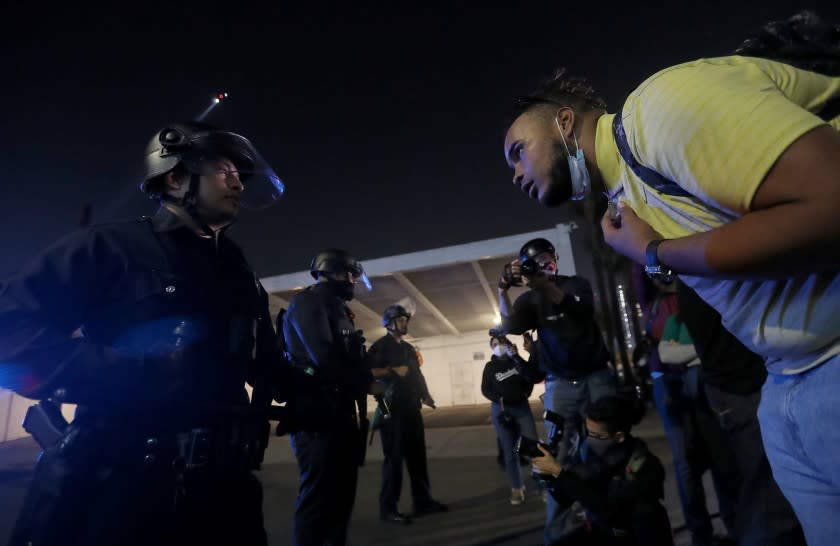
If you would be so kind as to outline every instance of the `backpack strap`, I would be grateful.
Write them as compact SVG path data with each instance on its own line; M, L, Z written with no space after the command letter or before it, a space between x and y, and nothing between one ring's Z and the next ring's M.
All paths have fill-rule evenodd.
M688 197L693 195L680 186L675 182L663 176L658 172L640 164L635 157L630 149L622 121L622 111L620 110L615 116L612 124L613 134L617 147L621 156L624 161L639 178L647 185L658 192L666 195Z

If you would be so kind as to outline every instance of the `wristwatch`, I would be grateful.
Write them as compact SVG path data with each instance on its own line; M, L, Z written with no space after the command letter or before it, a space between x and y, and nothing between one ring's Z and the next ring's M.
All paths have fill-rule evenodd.
M674 274L672 270L660 262L657 253L658 247L665 240L661 239L650 241L646 248L646 259L645 272L651 279L656 280L665 284L670 284L674 279Z

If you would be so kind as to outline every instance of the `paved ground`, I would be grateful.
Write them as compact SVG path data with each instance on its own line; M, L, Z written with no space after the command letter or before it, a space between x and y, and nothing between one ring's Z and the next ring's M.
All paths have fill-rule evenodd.
M350 532L352 544L365 546L390 545L541 545L541 530L544 518L544 505L536 492L530 491L524 505L514 507L509 504L509 491L505 476L495 462L496 448L494 432L489 420L489 405L424 410L429 467L434 497L450 506L450 512L418 519L411 525L403 527L382 524L378 519L377 501L380 482L381 450L377 439L368 454L368 462L360 471L358 492ZM297 471L287 438L274 438L266 455L266 464L259 474L265 489L265 517L271 545L282 545L290 543L291 517L297 486ZM30 439L0 444L0 544L5 544L30 476L37 449ZM683 520L679 509L670 455L658 417L652 411L636 431L660 457L668 472L665 498L678 546L690 544L688 534L681 529ZM707 485L712 513L718 509L711 488ZM402 510L410 510L410 497L404 489ZM534 414L539 415L542 407L534 405Z

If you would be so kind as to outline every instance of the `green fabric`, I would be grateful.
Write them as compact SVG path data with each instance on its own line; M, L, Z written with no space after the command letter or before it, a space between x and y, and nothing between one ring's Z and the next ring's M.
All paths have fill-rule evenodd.
M693 344L693 341L685 324L680 321L675 313L667 319L660 342L675 341L681 344Z

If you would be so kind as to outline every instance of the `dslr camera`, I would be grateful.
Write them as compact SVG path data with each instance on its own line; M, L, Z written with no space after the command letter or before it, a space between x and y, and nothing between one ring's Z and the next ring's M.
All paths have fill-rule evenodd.
M564 421L563 417L555 412L546 409L543 415L545 421L552 423L554 426L554 430L547 442L538 441L520 435L517 439L516 445L516 449L519 454L531 457L538 457L543 456L542 452L537 448L538 444L551 453L552 457L557 457L559 446L563 436L563 429Z
M490 328L487 334L491 337L499 338L503 337L507 335L507 332L500 326L496 326L498 327Z
M524 284L523 278L530 278L536 275L540 269L535 259L529 258L521 262L519 273L515 274L513 272L511 264L505 264L502 276L503 281L510 286L523 286Z
M519 436L516 443L516 450L518 454L524 455L530 457L542 457L543 455L538 446L541 446L550 453L553 458L558 459L558 453L561 441L563 437L563 430L564 420L562 416L550 410L546 410L543 415L544 419L554 425L554 430L547 442L538 441L523 436ZM531 475L541 482L545 482L549 477L535 472ZM560 458L562 461L566 454L564 454Z

